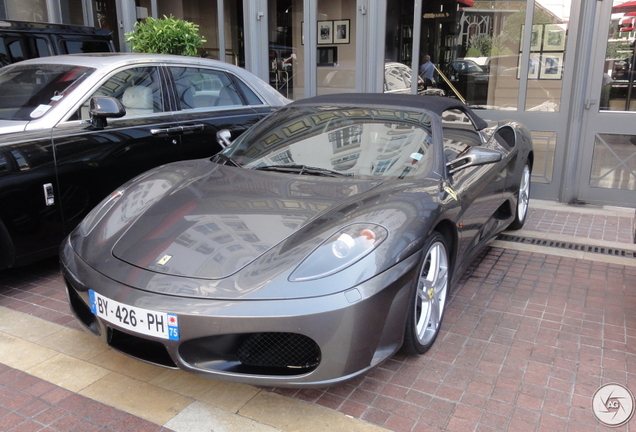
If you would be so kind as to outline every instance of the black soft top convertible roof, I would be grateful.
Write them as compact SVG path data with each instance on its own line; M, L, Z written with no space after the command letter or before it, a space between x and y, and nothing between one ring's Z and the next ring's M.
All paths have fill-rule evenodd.
M314 105L318 104L323 105L330 104L352 106L380 106L424 109L432 112L441 117L443 112L450 109L459 109L466 112L472 120L478 130L484 129L488 126L487 122L475 114L467 105L456 99L445 97L404 94L370 93L341 93L337 94L324 95L298 100L287 106Z

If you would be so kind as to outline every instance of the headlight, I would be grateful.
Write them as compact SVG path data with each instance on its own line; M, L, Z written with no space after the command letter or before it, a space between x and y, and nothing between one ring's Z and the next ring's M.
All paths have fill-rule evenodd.
M124 194L125 190L123 187L113 192L92 210L88 214L82 221L79 226L79 231L82 236L87 236L97 224Z
M346 227L331 236L310 253L291 274L289 281L300 281L316 279L334 274L355 263L373 251L388 236L388 232L384 227L374 224L364 224L356 223Z

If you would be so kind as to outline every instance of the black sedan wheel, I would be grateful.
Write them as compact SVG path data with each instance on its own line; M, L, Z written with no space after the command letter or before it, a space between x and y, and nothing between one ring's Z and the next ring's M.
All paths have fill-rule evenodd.
M531 176L530 166L526 164L523 170L518 193L517 205L515 211L515 218L508 228L512 229L520 229L524 226L528 212Z
M403 349L410 354L422 354L429 350L439 333L445 309L449 283L449 266L448 249L444 237L438 233L430 237L425 248L416 288L410 303L409 312L407 319Z

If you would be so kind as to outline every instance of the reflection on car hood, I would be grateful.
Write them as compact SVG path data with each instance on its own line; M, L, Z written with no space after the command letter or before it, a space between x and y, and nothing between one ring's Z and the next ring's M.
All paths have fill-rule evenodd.
M114 256L136 267L163 274L211 279L224 278L238 271L318 216L362 193L371 189L381 182L260 172L220 166L217 170L202 178L172 192L145 211L116 243L113 250Z
M4 134L25 131L26 125L30 122L26 121L0 120L0 134Z

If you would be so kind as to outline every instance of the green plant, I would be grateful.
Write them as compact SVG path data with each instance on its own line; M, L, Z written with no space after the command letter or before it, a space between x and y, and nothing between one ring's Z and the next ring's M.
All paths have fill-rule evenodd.
M174 18L173 16L167 17L164 15L163 19L146 18L144 22L136 22L133 31L125 34L126 41L133 52L144 53L171 54L177 55L198 56L198 50L206 40L199 35L199 25L190 22Z

